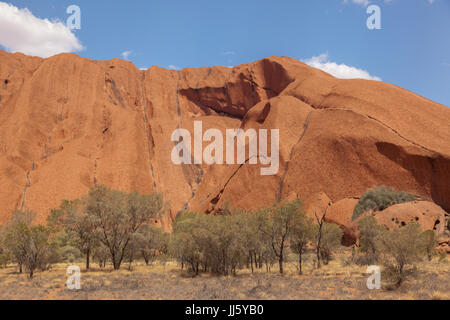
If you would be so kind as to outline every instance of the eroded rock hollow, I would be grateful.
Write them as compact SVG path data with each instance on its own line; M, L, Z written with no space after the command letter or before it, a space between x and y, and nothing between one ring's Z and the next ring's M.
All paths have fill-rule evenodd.
M44 59L0 52L0 222L4 222L13 210L27 207L37 212L41 221L65 199L75 199L87 193L88 189L96 184L103 184L115 189L148 193L157 190L170 202L170 208L161 223L168 225L183 210L213 212L228 202L232 208L253 209L287 197L299 197L307 202L323 193L332 202L358 197L371 186L385 184L417 195L450 211L450 109L396 86L382 82L361 80L340 80L291 58L273 57L231 68L217 67L176 71L153 67L145 71L137 69L132 63L116 59L109 61L95 61L72 54L63 54ZM172 132L178 128L193 130L193 121L203 121L203 129L216 128L224 132L228 128L280 129L280 169L276 176L261 176L259 165L174 165L170 158L174 144L171 140Z

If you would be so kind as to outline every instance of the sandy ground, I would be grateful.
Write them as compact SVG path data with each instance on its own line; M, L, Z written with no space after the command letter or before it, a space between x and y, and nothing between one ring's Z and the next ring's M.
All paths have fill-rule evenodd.
M450 259L441 260L437 257L431 262L422 262L417 265L418 271L416 275L408 280L399 288L394 290L382 280L383 289L379 290L370 290L365 287L368 275L364 274L367 268L349 263L350 252L340 252L330 264L319 270L314 270L310 257L304 266L304 275L298 276L294 262L287 263L285 276L279 275L275 266L270 273L259 271L252 275L249 270L241 270L236 277L221 277L204 274L194 278L186 271L182 271L176 261L158 262L149 267L139 262L132 265L132 269L128 271L128 264L124 264L121 270L113 271L109 268L101 270L95 266L91 271L85 271L81 262L81 290L68 290L66 286L67 277L66 272L68 265L55 265L50 271L40 272L31 280L24 274L18 274L15 265L0 270L0 299L16 299L95 300L109 299L131 300L139 299L160 300L202 300L219 299L278 300L357 299L403 299L431 299L450 300Z

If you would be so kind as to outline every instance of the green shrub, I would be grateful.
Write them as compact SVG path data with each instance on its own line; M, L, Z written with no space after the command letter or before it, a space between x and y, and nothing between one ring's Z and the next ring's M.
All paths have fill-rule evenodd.
M359 250L358 255L355 262L361 265L368 265L373 264L378 261L379 254L377 245L378 237L382 234L385 229L384 227L379 225L375 218L372 216L367 216L362 219L358 222L359 238Z
M398 286L405 280L405 278L414 274L416 270L415 265L416 262L421 260L425 251L422 233L419 224L413 223L407 225L404 227L390 231L387 230L378 236L379 241L377 243L378 249L382 256L382 263L385 269L384 274Z
M315 239L318 235L318 232L321 232L321 238L319 250L321 260L322 260L326 266L331 260L333 256L333 252L339 247L340 247L343 236L343 233L341 229L338 225L331 223L324 223L321 229L315 224L316 234Z
M195 276L202 272L210 272L217 275L236 275L236 272L246 266L252 270L262 269L265 264L267 272L277 260L282 274L283 272L283 264L288 254L289 243L294 247L297 254L303 254L307 243L310 237L312 222L307 221L302 209L302 204L300 200L290 202L285 201L275 204L269 208L262 208L252 213L235 210L231 212L227 204L221 211L224 215L207 215L203 213L186 212L178 216L173 224L173 232L169 244L169 254L181 261L182 269L186 265ZM328 232L324 244L324 250L334 245L328 239Z
M437 251L436 249L438 244L436 237L435 232L431 230L427 230L429 231L426 231L421 234L421 238L423 242L422 244L423 244L424 251L429 261L431 261L434 255L436 255Z
M353 220L355 220L359 217L365 212L369 210L380 211L384 210L393 205L402 203L411 202L417 200L417 196L409 194L405 192L398 191L391 187L379 186L365 192L364 194L357 204L354 210L353 216Z
M8 263L10 262L10 256L8 252L6 251L2 253L0 253L0 268L6 268Z

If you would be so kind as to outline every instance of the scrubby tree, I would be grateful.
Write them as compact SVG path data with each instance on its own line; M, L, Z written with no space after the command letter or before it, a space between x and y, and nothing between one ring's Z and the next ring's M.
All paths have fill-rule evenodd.
M189 264L195 276L199 274L199 268L202 256L202 249L194 237L194 233L198 232L199 219L199 214L191 212L185 212L187 213L180 214L173 223L173 234L170 240L169 246L170 254L180 260L182 267L186 264Z
M201 213L185 213L179 216L175 221L173 225L173 233L170 243L170 250L171 254L178 258L182 265L189 264L195 276L201 271L209 271L214 274L227 275L231 274L235 275L237 270L250 263L248 259L252 259L251 266L262 266L263 254L258 238L259 234L257 228L257 224L246 225L246 221L250 221L249 217L242 212L235 211L224 215L208 215Z
M94 248L93 249L92 256L94 260L98 265L101 269L106 267L106 264L110 256L109 250L106 246L101 243L100 243Z
M48 225L66 233L70 239L70 243L74 246L85 256L86 262L86 269L89 270L90 266L90 259L92 252L97 245L98 247L99 240L98 233L94 224L93 216L89 215L86 209L86 204L87 198L80 199L82 200L68 201L63 201L61 205L58 209L52 210L47 220Z
M336 224L324 222L321 228L316 225L316 234L318 234L320 229L321 236L320 237L320 242L318 242L319 247L318 248L320 256L321 262L322 260L326 266L331 259L334 252L336 248L340 247L342 241L343 233L340 227Z
M321 261L322 257L321 252L322 244L323 232L327 210L327 208L324 213L320 218L317 213L315 213L315 217L317 224L314 228L316 253L317 265L317 269L321 269Z
M153 193L150 195L141 195L136 192L129 194L122 192L112 190L104 186L98 186L90 190L86 200L86 212L89 220L92 224L98 235L100 240L109 250L111 257L111 261L115 270L119 269L124 258L129 245L134 236L144 224L150 223L152 219L158 216L164 208L164 203L161 195L157 193Z
M424 251L424 245L419 224L413 223L400 228L390 231L387 230L382 234L379 237L380 252L382 253L383 257L382 261L385 268L385 274L392 278L397 286L400 286L412 269L407 270L407 267L413 267L416 262L419 261Z
M417 198L417 196L404 192L398 191L391 187L379 186L369 190L365 192L355 207L353 215L353 220L355 220L359 217L365 212L369 210L378 211L382 211L390 206L402 203L415 201Z
M280 273L283 274L283 264L285 257L286 249L288 245L289 238L295 225L295 222L302 213L302 203L299 199L291 202L285 201L275 204L272 208L261 210L258 214L260 218L259 229L262 234L265 238L265 240L272 249L274 254L278 259Z
M51 264L57 262L58 257L55 245L51 243L50 238L51 231L47 227L39 225L31 225L34 214L29 211L15 211L8 224L5 236L5 242L8 249L14 257L15 261L19 264L20 272L24 266L29 274L29 278L33 278L36 269L47 270Z
M378 250L379 246L377 242L379 241L379 236L385 231L385 227L378 224L374 216L369 216L365 217L358 221L359 239L359 249L361 253L357 258L357 263L362 264L372 264L378 261L379 257L378 258L379 254Z
M293 227L290 239L290 246L291 250L297 254L299 258L299 272L300 276L303 272L302 267L302 258L307 246L309 242L314 240L314 226L313 221L309 218L302 212L294 223L294 227Z
M0 268L5 268L8 266L7 265L11 259L10 254L5 243L5 228L2 226L0 226Z
M360 247L363 252L375 255L376 251L376 240L380 232L379 226L376 220L373 216L368 216L358 221L359 239L359 243Z
M17 263L19 269L19 273L23 273L23 267L25 263L27 243L26 244L26 239L22 236L30 226L35 216L35 213L29 210L19 211L20 210L15 210L10 218L7 223L4 229L4 235L3 242L8 253L13 262Z
M244 263L250 268L253 274L255 269L262 269L264 262L267 266L272 263L273 257L272 249L265 246L264 238L258 228L258 218L257 214L251 213L247 213L243 211L239 211L233 214L233 215L239 224L239 230L240 242L246 255Z
M436 254L437 250L436 250L438 243L437 241L435 232L431 230L427 230L429 231L426 231L421 234L422 246L427 257L430 262L435 254Z
M137 234L135 239L136 245L137 254L140 254L144 260L147 266L150 265L159 254L166 254L168 249L169 239L169 234L163 231L161 227L158 227L150 225L144 225L141 230Z
M61 262L69 263L73 263L80 260L83 256L82 252L75 246L74 247L71 237L66 231L62 231L52 235L51 240L50 239L52 245L57 248L57 254Z

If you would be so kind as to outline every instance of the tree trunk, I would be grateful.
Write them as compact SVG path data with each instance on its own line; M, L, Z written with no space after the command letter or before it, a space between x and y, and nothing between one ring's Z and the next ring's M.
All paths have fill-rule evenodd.
M89 270L90 268L90 249L88 249L86 253L86 270Z
M317 254L316 252L317 256L317 269L320 269L321 267L321 263L320 259L321 261L320 254L320 250L321 249L317 248Z
M283 274L283 254L284 253L280 252L279 260L279 264L280 274Z
M120 268L121 261L117 259L116 255L117 254L113 253L111 259L112 257L112 261L114 270L119 270Z
M320 254L321 244L322 232L323 226L327 212L327 209L325 209L325 212L320 220L317 215L318 214L315 215L316 217L317 222L319 226L317 242L316 246L317 264L317 269L320 269L321 267L321 258Z
M284 243L285 239L283 237L281 244L279 252L279 260L280 274L283 274L283 263L284 247Z
M302 275L303 274L302 269L302 251L299 251L299 275Z

